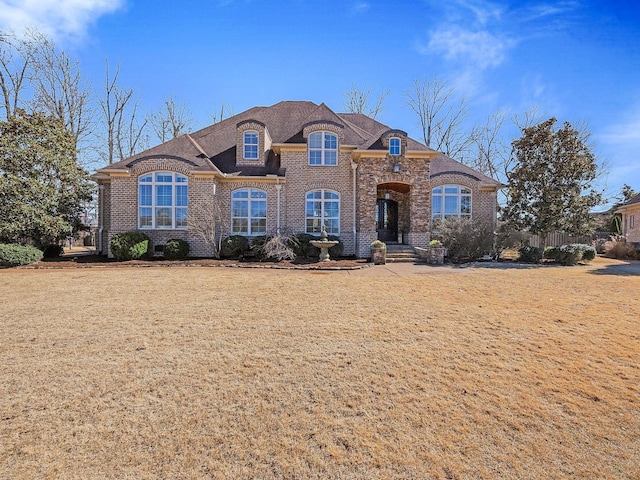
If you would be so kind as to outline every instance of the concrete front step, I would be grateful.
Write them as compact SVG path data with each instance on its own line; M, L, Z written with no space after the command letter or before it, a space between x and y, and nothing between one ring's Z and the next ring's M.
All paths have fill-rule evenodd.
M412 246L408 245L398 244L388 244L387 247L386 261L389 263L415 263L419 261L419 259L416 255L415 250Z
M391 257L387 256L386 258L386 262L389 263L415 263L419 262L419 258L414 256L415 257Z

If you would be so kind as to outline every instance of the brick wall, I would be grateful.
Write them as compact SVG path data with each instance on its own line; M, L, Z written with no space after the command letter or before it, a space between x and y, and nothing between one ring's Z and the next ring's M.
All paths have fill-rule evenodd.
M640 243L640 205L638 205L633 208L629 206L629 210L623 213L623 232L626 238L627 242L634 243Z
M344 255L351 255L355 253L355 249L353 229L353 196L351 158L350 152L339 151L337 166L313 166L308 164L308 155L305 147L295 150L288 149L281 152L281 166L286 168L286 184L283 190L286 201L286 207L282 211L282 222L291 233L305 232L306 198L306 193L312 190L321 189L329 189L337 192L340 196L340 232L339 236L344 245Z

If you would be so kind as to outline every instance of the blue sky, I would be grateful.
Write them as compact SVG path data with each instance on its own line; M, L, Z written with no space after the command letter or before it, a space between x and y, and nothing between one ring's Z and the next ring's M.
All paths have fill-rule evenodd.
M104 60L121 66L120 86L136 89L146 110L158 109L169 94L188 106L194 119L193 129L211 124L211 116L224 103L238 113L255 105L269 105L282 100L310 100L342 111L344 92L353 85L372 88L374 94L390 89L381 121L419 139L418 119L406 105L406 94L414 80L435 76L450 83L470 104L469 126L482 122L499 108L520 115L535 105L546 117L555 116L561 121L587 122L592 133L598 159L608 162L607 194L617 193L625 182L640 192L640 3L635 0L503 1L466 0L432 1L322 0L195 0L0 0L0 29L19 31L28 25L40 29L80 60L85 75L97 90L104 82ZM508 142L518 137L517 129L506 130Z

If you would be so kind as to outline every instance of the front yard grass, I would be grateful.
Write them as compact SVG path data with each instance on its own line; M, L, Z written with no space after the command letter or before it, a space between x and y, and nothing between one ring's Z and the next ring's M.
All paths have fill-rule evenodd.
M424 274L395 276L381 266L352 272L283 271L218 268L103 268L60 270L0 270L0 478L25 479L39 478L392 479L530 479L575 478L639 479L640 446L640 275L609 275L619 261L598 258L590 266L512 268L419 268Z

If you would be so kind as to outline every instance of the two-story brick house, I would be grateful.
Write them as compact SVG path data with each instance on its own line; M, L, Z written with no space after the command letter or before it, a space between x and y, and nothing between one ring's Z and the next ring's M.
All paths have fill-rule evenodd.
M433 219L454 216L467 216L479 221L494 223L496 215L496 194L499 183L408 137L404 131L391 128L361 114L336 114L324 104L300 101L284 101L269 107L256 107L191 134L186 134L134 156L98 170L93 176L100 188L98 248L107 254L110 237L116 233L134 230L144 231L155 244L162 244L172 237L189 241L193 256L210 256L211 252L205 242L188 230L187 217L201 211L198 207L214 201L219 207L223 236L234 234L256 236L282 231L319 234L323 222L329 234L336 235L344 242L346 253L368 258L373 240L399 241L416 246L427 246Z

